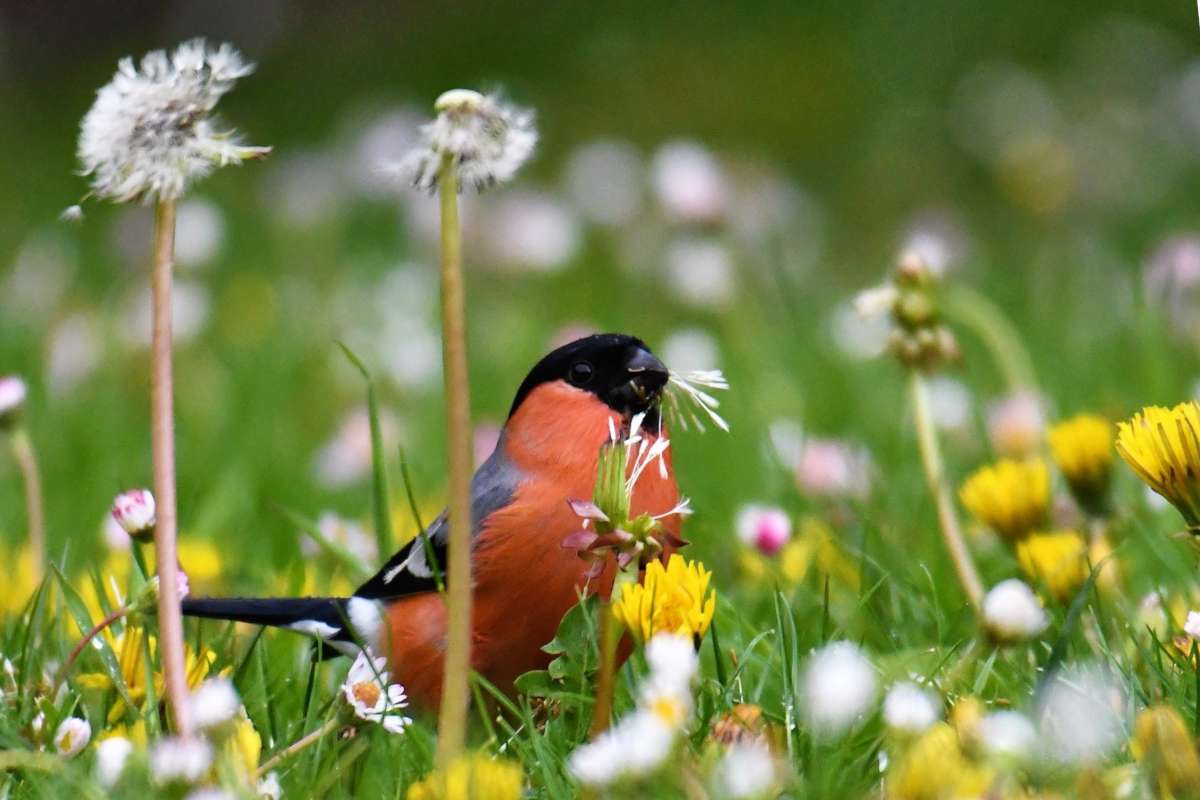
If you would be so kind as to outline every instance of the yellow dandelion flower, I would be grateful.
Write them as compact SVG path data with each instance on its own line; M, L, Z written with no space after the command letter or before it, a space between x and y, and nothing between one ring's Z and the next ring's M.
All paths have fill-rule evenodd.
M495 759L483 753L473 753L459 757L445 772L435 772L421 781L409 786L405 800L518 800L522 796L524 780L523 772L515 761L504 759Z
M1099 588L1103 591L1111 591L1117 588L1121 581L1121 566L1119 560L1115 557L1113 548L1106 536L1100 535L1091 540L1088 547L1088 557L1090 565L1094 568L1098 567L1099 571L1096 581Z
M1119 423L1116 449L1137 475L1155 491L1169 501L1183 516L1190 531L1200 532L1200 403L1189 401L1168 409L1157 406L1146 407L1127 421Z
M1023 461L1003 459L996 463L979 469L966 480L959 491L960 499L969 512L981 522L1008 540L1019 540L1044 522L1047 515L1050 494L1049 473L1045 463L1039 459Z
M145 655L147 648L152 658L157 652L157 638L150 635L148 643L144 643L145 631L140 627L128 626L118 635L114 637L108 629L104 633L117 657L122 680L131 699L140 707L144 703L147 693ZM189 645L185 645L186 680L189 687L194 689L207 677L216 658L216 653L206 648L197 655ZM113 687L112 680L105 673L87 673L77 676L76 681L80 687L104 691ZM108 721L113 725L124 716L127 709L122 699L118 697L110 710ZM153 676L155 697L162 699L164 682L161 672L156 671ZM230 670L224 670L221 674L226 675Z
M890 771L887 792L888 800L953 800L957 798L978 797L983 795L992 782L992 773L987 769L973 763L963 751L955 731L948 723L940 722L928 729Z
M231 762L237 766L242 776L248 779L253 777L258 769L262 746L261 737L243 710L235 719L232 733L225 743Z
M1056 600L1063 602L1068 601L1089 575L1088 546L1083 536L1075 531L1064 530L1060 531L1034 533L1016 544L1016 554L1019 565L1028 577L1043 584Z
M805 517L800 520L796 534L780 552L778 557L780 573L786 582L793 585L801 583L814 565L822 576L830 576L835 582L845 586L855 593L859 590L859 570L851 559L847 557L833 531L825 521L815 517Z
M1081 506L1092 514L1103 514L1107 509L1108 492L1113 456L1113 425L1106 419L1094 414L1082 414L1053 426L1047 434L1055 462Z
M660 632L665 632L702 638L711 623L715 610L716 594L708 589L711 573L698 562L688 561L677 553L671 555L665 568L659 560L652 561L647 565L643 583L626 585L612 605L613 614L620 623L627 627L638 641L644 643Z
M1155 796L1167 798L1189 798L1200 797L1200 763L1192 737L1185 723L1176 710L1168 705L1156 705L1142 711L1136 718L1131 750L1136 759L1140 762L1148 783L1156 789Z
M38 587L33 555L29 547L22 547L14 552L0 549L4 563L13 566L8 574L0 589L0 618L18 614L24 611Z

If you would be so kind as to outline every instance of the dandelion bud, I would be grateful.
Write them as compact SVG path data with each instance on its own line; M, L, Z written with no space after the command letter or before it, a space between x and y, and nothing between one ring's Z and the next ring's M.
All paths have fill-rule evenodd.
M757 549L766 556L775 555L791 537L791 521L787 514L779 508L749 505L741 510L737 517L736 527L738 536L743 542Z
M20 377L13 375L0 377L0 430L11 427L23 408L27 394L26 384Z
M936 314L936 308L931 297L925 291L911 290L902 291L894 308L895 317L901 324L910 329L916 330L927 326L934 321Z
M111 512L113 518L128 535L139 541L148 541L152 539L156 522L156 504L152 493L147 489L134 489L123 492L115 498Z
M1183 720L1175 709L1166 705L1155 705L1137 715L1131 748L1146 774L1148 785L1156 787L1162 797L1200 797L1200 763L1193 740Z
M133 746L129 739L117 736L101 740L96 747L96 771L97 779L104 788L111 789L119 780L124 771L128 758L132 754Z
M983 607L984 624L988 633L999 642L1016 642L1029 639L1041 633L1048 625L1046 614L1033 591L1022 580L1008 579L994 586L984 598Z
M84 749L90 741L92 732L90 724L86 720L75 717L68 717L62 721L57 729L53 739L54 747L59 754L67 758L72 758Z

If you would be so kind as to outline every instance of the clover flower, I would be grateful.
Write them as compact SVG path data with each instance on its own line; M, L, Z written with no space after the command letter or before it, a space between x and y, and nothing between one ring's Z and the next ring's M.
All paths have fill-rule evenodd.
M1090 571L1088 563L1089 550L1087 542L1080 533L1070 530L1033 533L1016 544L1016 556L1021 569L1030 579L1041 582L1058 601L1066 602L1088 577Z
M985 466L969 476L960 489L959 496L964 506L981 522L1006 539L1013 541L1021 539L1045 521L1048 509L1050 491L1048 470L1041 460L1018 461L1009 459L1003 459L993 465Z
M1053 426L1047 433L1054 461L1066 480L1073 494L1082 507L1091 513L1100 514L1105 511L1113 458L1113 425L1106 419L1094 414L1081 414Z
M532 154L538 140L532 112L503 103L495 96L462 89L444 92L435 103L436 118L421 128L421 144L402 160L395 170L419 188L430 190L435 188L446 164L451 164L457 169L463 185L472 185L478 192L510 180Z
M91 191L98 196L121 202L142 199L149 201L178 199L193 181L208 174L213 168L267 155L271 148L243 146L232 131L222 130L210 116L220 98L253 69L229 43L211 50L201 38L180 44L170 56L161 49L146 54L138 67L130 57L121 59L111 82L99 90L96 100L82 121L78 151L83 173L91 177Z
M398 712L408 706L407 696L402 685L389 682L389 673L385 670L386 661L385 657L373 657L368 650L361 650L355 660L342 687L346 702L359 719L380 724L390 733L401 735L412 720Z
M1021 580L1009 579L999 583L988 592L983 601L983 618L985 627L990 635L999 642L1015 642L1029 639L1041 633L1048 626L1048 619L1034 592Z
M59 754L67 758L72 758L83 750L90 742L92 731L91 726L86 719L75 717L67 717L59 725L53 738L53 742L56 750Z
M626 627L638 642L648 642L658 633L668 633L692 637L696 642L703 638L715 614L716 592L708 589L711 575L700 562L689 561L677 553L672 553L665 568L658 559L648 563L642 584L626 584L612 604L612 612L617 621Z
M874 701L877 693L877 680L874 668L862 650L850 642L838 641L826 645L815 652L809 659L803 679L803 691L806 704L806 714L810 724L819 735L836 735L841 733L864 715Z
M1200 530L1200 404L1193 400L1179 404L1170 409L1157 406L1146 407L1127 421L1119 423L1116 447L1119 454L1149 487L1168 501L1183 515L1189 530L1194 533Z

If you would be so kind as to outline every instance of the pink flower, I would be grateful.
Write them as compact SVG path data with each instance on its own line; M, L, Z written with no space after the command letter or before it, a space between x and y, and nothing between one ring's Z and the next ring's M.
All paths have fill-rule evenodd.
M791 521L787 514L779 508L752 504L743 507L737 515L736 528L739 538L765 555L773 555L780 551L791 537Z
M152 536L156 520L156 506L153 494L147 489L133 489L121 493L115 498L111 511L112 517L129 536L141 539Z
M848 497L863 498L869 493L871 462L869 454L863 449L838 440L809 439L804 444L795 468L796 480L801 491L809 496L835 498Z
M988 431L994 448L1001 456L1022 457L1035 453L1043 438L1045 426L1045 417L1041 400L1036 394L1028 391L1021 391L995 401L988 407L987 418Z

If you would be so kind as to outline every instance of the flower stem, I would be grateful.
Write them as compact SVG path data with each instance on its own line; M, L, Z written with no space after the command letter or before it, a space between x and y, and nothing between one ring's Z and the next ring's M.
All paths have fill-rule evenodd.
M974 331L991 353L1004 377L1009 393L1036 388L1037 382L1030 357L1023 344L1020 336L1012 323L994 303L983 295L964 287L957 287L946 293L944 300L946 314L962 325Z
M927 385L921 373L913 368L910 378L910 385L920 452L928 486L934 498L941 530L946 547L953 563L960 583L976 611L980 609L984 593L981 581L976 570L965 542L945 479L941 454L930 407Z
M470 491L472 455L466 348L464 286L461 258L461 239L458 210L458 176L452 156L444 156L439 177L441 224L441 289L444 386L447 415L449 478L449 535L446 600L448 608L447 640L439 722L437 765L446 769L460 753L465 743L468 705L471 638L471 516Z
M187 707L187 689L181 612L177 575L176 533L177 523L174 439L172 356L172 276L176 210L174 200L161 200L156 204L152 276L152 353L151 416L154 493L157 507L155 534L156 567L159 580L158 620L160 632L160 649L166 693L172 713L175 730L181 735L189 735L191 730Z
M11 438L11 445L14 457L22 476L24 487L28 534L28 539L34 566L34 581L40 583L44 572L46 555L43 502L39 468L32 440L24 427L18 426L13 431Z
M600 647L600 666L597 679L595 700L589 734L593 738L606 730L610 723L614 690L616 653L619 636L619 629L615 624L611 608L611 601L602 601L599 606L599 619L598 636Z
M263 777L283 761L298 753L337 729L341 724L338 717L334 716L328 720L319 728L305 735L284 749L278 752L259 767L254 778L258 779Z

